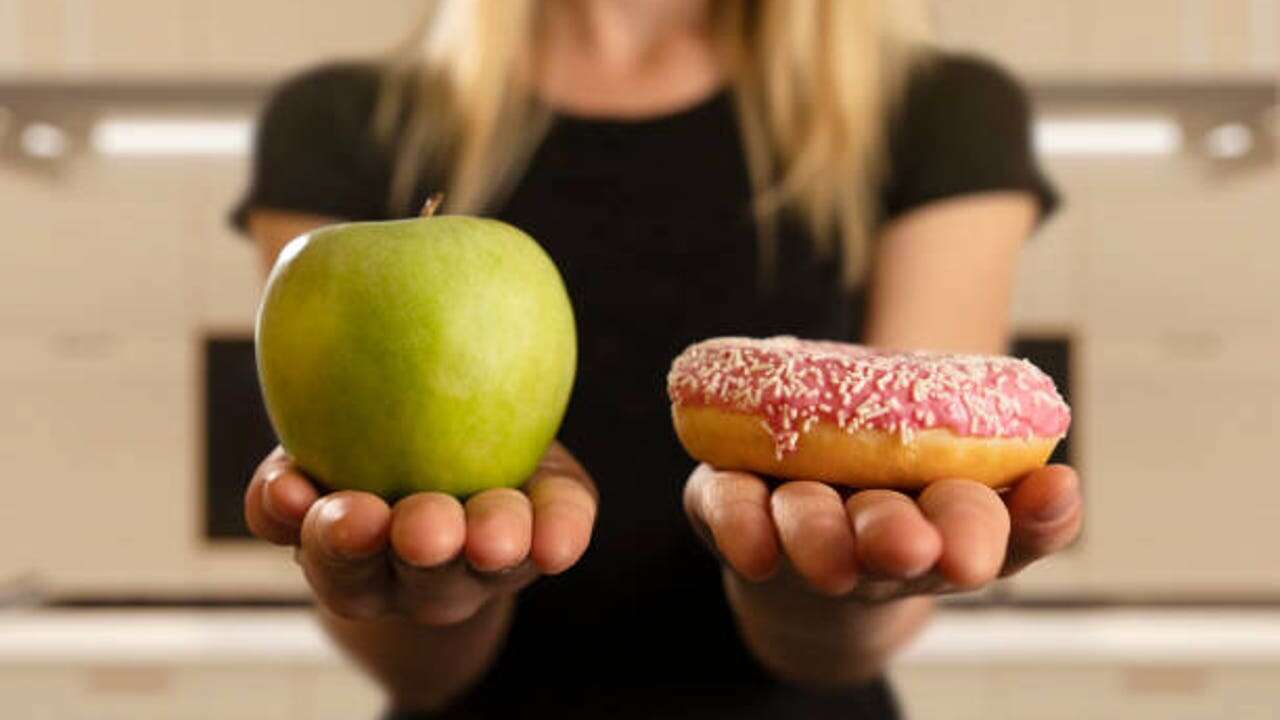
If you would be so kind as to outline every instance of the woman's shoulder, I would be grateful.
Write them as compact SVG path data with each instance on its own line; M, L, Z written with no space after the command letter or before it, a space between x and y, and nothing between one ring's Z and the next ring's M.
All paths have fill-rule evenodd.
M1019 154L1029 152L1031 109L1029 98L1021 83L1008 71L991 61L974 55L938 52L921 58L914 67L889 123L890 163L894 170L927 169L932 171L938 163L954 162L961 159L977 160L988 153Z
M886 220L929 201L968 193L1001 190L1028 190L1038 198L1043 214L1054 207L1057 198L1040 169L1034 150L1031 101L1025 88L1013 74L992 61L973 55L940 52L923 58L914 69L888 128L889 148L883 209Z
M1009 71L994 61L977 55L937 51L922 58L913 70L907 86L902 109L906 114L944 111L953 112L958 108L970 108L982 110L987 114L997 114L1013 110L1025 113L1029 103L1027 93L1021 82Z
M232 213L233 224L244 229L250 211L256 208L271 208L353 219L375 219L385 214L389 163L371 126L380 87L380 73L376 64L347 62L325 64L303 70L276 84L258 118L250 187Z
M378 96L381 74L380 66L374 62L340 61L316 65L294 73L277 84L271 93L266 106L266 113L291 113L332 115L368 116L372 112Z

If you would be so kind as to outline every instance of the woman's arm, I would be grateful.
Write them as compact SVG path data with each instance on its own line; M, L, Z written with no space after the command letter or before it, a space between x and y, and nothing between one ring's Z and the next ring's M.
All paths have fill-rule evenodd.
M1079 527L1080 504L1074 474L1064 467L1049 467L1025 479L1010 495L1006 505L989 489L965 480L936 482L916 502L901 493L874 490L857 493L844 503L832 488L816 483L790 482L771 492L756 478L740 473L722 473L703 467L692 476L685 494L691 517L705 530L726 563L726 591L745 642L762 664L789 681L818 686L842 686L874 677L928 620L936 592L977 588L1071 542ZM1018 250L1035 222L1034 199L1021 192L970 196L929 204L889 224L879 239L872 278L868 344L881 346L989 353L1003 352L1007 336L1011 287ZM1057 515L1047 521L1039 518L1056 505Z
M387 690L391 704L399 710L428 712L441 709L478 681L496 657L511 621L514 599L508 596L495 600L464 622L440 627L425 625L404 617L392 615L370 620L352 620L340 617L320 606L317 612L324 627L345 653Z
M890 223L877 241L870 283L867 344L880 347L999 354L1006 351L1013 281L1019 252L1036 219L1035 200L1027 193L1009 192L967 196L931 203Z
M396 708L407 710L437 710L477 682L494 660L510 626L516 592L542 574L556 574L570 568L587 548L595 516L596 493L589 475L563 446L553 443L534 474L519 491L504 488L477 493L464 502L440 493L417 493L390 505L370 493L342 491L321 498L313 485L280 449L266 459L250 483L245 498L246 522L256 535L273 543L296 546L298 560L314 592L323 624L340 647L387 689ZM254 211L248 225L259 246L264 269L269 271L282 247L295 236L331 222L329 218L274 211Z

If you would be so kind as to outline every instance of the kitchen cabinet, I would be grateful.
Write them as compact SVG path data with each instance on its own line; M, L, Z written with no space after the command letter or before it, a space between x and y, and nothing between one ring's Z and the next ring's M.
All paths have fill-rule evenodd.
M251 77L287 72L319 61L379 54L397 44L411 28L428 5L420 0L396 0L370 5L350 0L326 3L321 11L309 0L233 0L219 3L187 2L192 32L192 57L201 74L231 73Z
M118 576L141 568L174 567L174 555L195 541L187 517L197 497L191 473L196 420L192 408L194 360L187 341L49 334L5 337L0 342L0 396L5 397L5 411L0 414L0 449L6 477L24 480L7 484L8 499L0 507L0 545L10 549L0 557L0 576L13 577L33 568L54 578L63 573ZM154 542L162 534L169 542Z
M65 71L78 77L86 75L106 78L119 77L145 77L192 70L189 33L188 9L193 4L188 2L158 2L154 0L64 0Z
M1195 597L1275 597L1280 594L1280 570L1270 556L1280 537L1280 489L1268 479L1274 475L1268 450L1280 424L1280 371L1271 359L1280 343L1275 282L1280 252L1272 236L1280 174L1273 166L1231 175L1218 174L1192 157L1055 159L1048 168L1068 199L1058 225L1046 229L1081 252L1077 267L1064 257L1045 263L1036 276L1063 272L1078 278L1075 294L1018 291L1018 305L1030 298L1042 306L1037 315L1057 315L1074 327L1074 448L1084 480L1087 510L1084 537L1076 547L1024 573L1011 583L1014 596ZM1023 270L1034 261L1036 239L1027 250ZM1015 319L1029 314L1015 305Z
M1195 597L1275 597L1280 594L1280 567L1273 561L1280 525L1280 486L1276 486L1270 448L1280 423L1280 375L1271 359L1280 335L1206 335L1199 337L1086 337L1081 353L1076 419L1087 507L1084 541L1061 558L1031 569L1013 583L1019 593L1144 598Z
M0 331L11 333L47 332L77 334L173 337L186 334L188 303L187 267L184 261L184 245L195 230L180 184L173 181L173 173L157 166L127 166L89 160L71 167L60 177L0 168L0 215L6 218L4 260L0 267Z
M193 177L188 202L198 228L187 240L188 266L196 269L192 276L193 306L191 310L193 325L213 334L246 335L251 331L258 300L265 279L256 245L252 239L241 234L229 225L229 212L247 187L247 162L205 162L198 178Z
M63 68L67 54L66 40L65 3L33 0L0 0L0 52L3 61L0 70L13 77L55 74Z
M242 158L120 159L87 154L56 173L33 173L0 165L0 216L7 218L4 262L0 264L0 332L56 332L161 337L191 337L193 327L244 333L251 325L262 278L254 245L228 225L228 211L247 186L247 165Z
M140 79L153 78L265 80L324 59L381 53L401 39L428 5L424 0L395 0L374 6L349 0L324 4L323 11L307 0L224 0L214 3L189 0L0 0L0 63L0 74L83 79ZM931 0L939 37L948 45L993 55L1028 75L1072 79L1209 77L1274 73L1280 65L1280 0L1075 0Z
M24 578L53 593L231 595L300 595L304 586L285 549L245 542L211 550L200 536L200 442L198 362L194 337L171 339L35 334L0 337L0 396L6 399L0 418L0 463L7 478L23 480L7 484L7 499L0 507L0 546L10 549L0 556L0 578Z
M23 57L22 37L24 28L20 24L21 19L18 12L18 0L0 0L0 74L12 74L22 67Z
M1190 156L1153 160L1095 161L1091 165L1089 182L1071 188L1090 213L1091 229L1079 239L1089 247L1083 298L1084 316L1091 336L1155 336L1254 333L1273 327L1277 305L1276 274L1280 266L1280 244L1275 241L1274 224L1261 219L1277 217L1276 200L1280 195L1280 168L1273 166L1234 176L1219 176Z
M1087 208L1072 202L1046 221L1024 245L1018 266L1014 289L1011 320L1017 333L1034 335L1069 334L1078 327L1082 319L1078 302L1084 281L1083 271L1086 259L1087 245L1082 242L1087 221Z
M1032 74L1053 72L1079 62L1078 54L1083 43L1085 17L1078 2L1019 2L1015 0L935 0L931 3L937 37L945 45L998 58L1025 73Z
M224 0L214 3L195 0L0 0L0 38L13 41L0 44L0 72L12 79L131 80L269 80L309 64L338 57L363 56L378 54L400 40L428 5L420 0L397 0L374 6L350 0L325 4L322 8L303 0Z
M188 3L193 26L190 52L193 63L209 73L224 73L251 77L293 68L328 51L326 44L315 40L302 27L303 19L309 14L324 14L347 3L325 3L324 12L314 12L314 6L302 0L274 0L270 2L252 2L244 0L232 0L218 3ZM350 35L354 39L368 41L372 32L367 21L353 24ZM368 52L379 46L374 41L359 49ZM380 13L370 11L370 18Z
M1249 0L1213 1L1205 0L1199 4L1201 14L1207 14L1205 21L1207 38L1205 51L1213 67L1249 72L1274 73L1280 69L1280 0Z
M1085 0L1073 3L1079 16L1078 60L1084 73L1094 76L1148 76L1175 75L1202 64L1200 46L1207 31L1197 16L1202 2L1171 2L1167 0L1127 0L1118 3L1105 0ZM1062 70L1075 70L1069 64Z
M948 46L980 52L998 58L1032 78L1071 80L1212 78L1218 76L1264 75L1280 68L1277 43L1280 38L1280 0L1128 0L1119 3L1106 0L1080 0L1073 2L1054 0L933 0L932 5L938 37Z

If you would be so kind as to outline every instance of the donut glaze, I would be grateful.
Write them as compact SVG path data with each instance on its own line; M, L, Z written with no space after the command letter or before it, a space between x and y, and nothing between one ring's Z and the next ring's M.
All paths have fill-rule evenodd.
M794 477L799 475L864 486L916 486L942 477L980 471L982 482L998 486L1043 463L1070 425L1070 411L1049 377L1028 361L1005 357L886 352L856 345L782 337L762 339L714 338L688 347L674 362L667 380L677 432L692 456L715 465ZM762 433L769 446L766 451L741 445L759 443Z

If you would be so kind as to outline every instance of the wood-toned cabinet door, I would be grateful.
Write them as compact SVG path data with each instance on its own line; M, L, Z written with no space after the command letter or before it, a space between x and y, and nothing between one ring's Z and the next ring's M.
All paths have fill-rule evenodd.
M0 0L0 74L20 78L31 76L107 80L184 79L269 79L319 61L379 54L400 41L430 4L422 0L397 0L372 4L348 0L320 3L292 0L77 0Z
M421 0L396 0L371 4L347 0L325 3L321 6L307 0L224 0L216 3L186 1L192 59L203 73L255 77L274 76L320 62L378 55L402 40L429 5Z
M41 173L0 165L0 215L6 218L3 257L0 267L0 329L7 333L120 335L173 338L186 335L188 325L190 276L194 270L185 261L195 226L183 192L188 170L180 165L157 166L153 163L119 163L90 157L70 164L62 174Z
M938 36L948 46L977 51L1000 59L1023 73L1062 81L1229 76L1273 72L1280 68L1280 2L1273 0L1079 0L1072 2L1008 0L934 0L932 7Z
M284 552L259 543L210 544L204 537L203 342L207 333L248 332L261 281L252 245L233 236L226 214L244 183L244 159L133 159L84 155L57 172L32 172L16 166L0 167L0 215L8 219L0 267L0 447L0 463L11 497L0 506L0 543L11 551L0 554L0 577L30 577L47 590L80 594L301 595L305 586Z
M196 541L193 533L197 494L193 471L197 439L193 345L185 338L153 339L116 336L80 336L49 333L0 338L0 394L6 401L0 416L0 449L8 497L0 507L0 544L9 549L0 556L0 575L11 577L33 572L42 586L147 587L166 573L183 572Z
M1078 546L1017 578L1013 585L1022 594L1202 598L1280 596L1280 566L1273 557L1280 540L1280 492L1273 454L1280 425L1280 348L1280 289L1280 248L1273 229L1280 225L1280 171L1272 167L1225 178L1190 160L1165 158L1059 163L1055 170L1069 199L1064 215L1078 214L1076 241L1084 251L1081 290L1077 300L1074 445L1084 478L1088 511L1084 538Z

